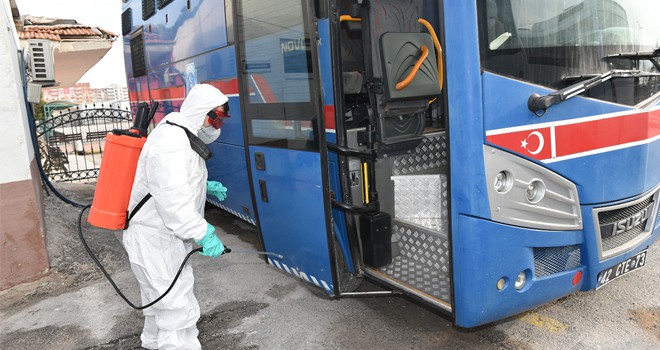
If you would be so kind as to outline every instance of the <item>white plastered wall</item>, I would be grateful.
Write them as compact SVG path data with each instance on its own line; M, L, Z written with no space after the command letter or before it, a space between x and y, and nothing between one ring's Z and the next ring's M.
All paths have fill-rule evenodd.
M0 184L26 180L31 179L30 164L34 158L34 154L30 136L23 90L22 88L21 67L19 61L19 40L13 22L8 0L0 0L0 68L0 119L0 128L2 132L0 139Z

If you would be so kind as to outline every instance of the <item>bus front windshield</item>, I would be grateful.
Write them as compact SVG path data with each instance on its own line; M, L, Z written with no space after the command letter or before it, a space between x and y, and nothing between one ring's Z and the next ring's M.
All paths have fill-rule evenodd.
M660 12L660 3L656 0L486 0L479 1L481 61L485 70L556 89L560 89L595 75L609 71L618 70L626 73L624 77L615 79L587 92L586 96L629 105L637 105L641 103L654 103L660 91L660 21L656 18Z

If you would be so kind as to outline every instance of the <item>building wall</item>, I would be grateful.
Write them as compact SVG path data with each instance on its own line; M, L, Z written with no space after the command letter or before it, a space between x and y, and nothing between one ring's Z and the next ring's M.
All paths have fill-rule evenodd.
M121 86L114 84L104 88L91 88L89 83L79 83L71 87L59 88L46 88L42 90L43 98L46 102L61 101L69 101L79 105L95 103L101 103L119 101L128 101L128 88L125 86Z
M31 142L21 81L21 71L17 53L19 45L9 5L7 0L0 0L0 28L7 28L11 30L0 30L0 94L2 101L0 105L0 124L4 132L0 140L0 206L0 291L18 284L35 280L47 272L49 267L45 244L45 231L43 205L38 169Z

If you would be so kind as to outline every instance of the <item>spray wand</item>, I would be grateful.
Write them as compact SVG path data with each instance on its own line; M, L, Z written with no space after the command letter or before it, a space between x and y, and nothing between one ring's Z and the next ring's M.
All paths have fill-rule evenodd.
M276 257L280 259L284 259L282 255L270 252L257 251L243 250L233 250L229 248L225 247L225 251L223 252L223 256L225 253L229 253L250 254L263 255L272 256Z
M197 248L192 250L187 254L179 268L172 282L166 291L160 296L146 305L138 306L134 304L124 295L97 258L88 245L83 235L82 228L82 222L84 213L92 206L87 204L80 212L78 220L78 229L79 237L89 255L99 268L118 294L128 305L137 310L143 310L153 305L165 297L171 290L177 281L184 267L188 260L194 253L203 251L203 248ZM221 255L231 253L265 255L271 255L283 259L282 255L270 252L242 250L233 250L225 246L225 249Z

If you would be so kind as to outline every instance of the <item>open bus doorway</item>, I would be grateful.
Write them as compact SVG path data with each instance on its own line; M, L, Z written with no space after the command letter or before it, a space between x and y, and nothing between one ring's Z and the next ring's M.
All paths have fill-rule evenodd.
M440 4L434 1L393 1L373 1L366 7L355 1L338 1L339 21L335 30L342 71L334 77L340 80L340 96L337 100L337 144L350 150L375 154L375 159L347 155L341 158L344 196L354 208L375 207L391 218L391 234L374 235L361 214L347 215L348 241L354 242L354 258L359 261L357 270L385 284L422 299L446 311L452 310L451 261L449 213L449 149L443 99L441 92L443 82L442 61L437 59L436 54L442 55L434 44L434 37L420 19L426 20L440 34ZM400 84L418 65L419 70L408 86L401 88ZM377 194L369 193L372 186Z

